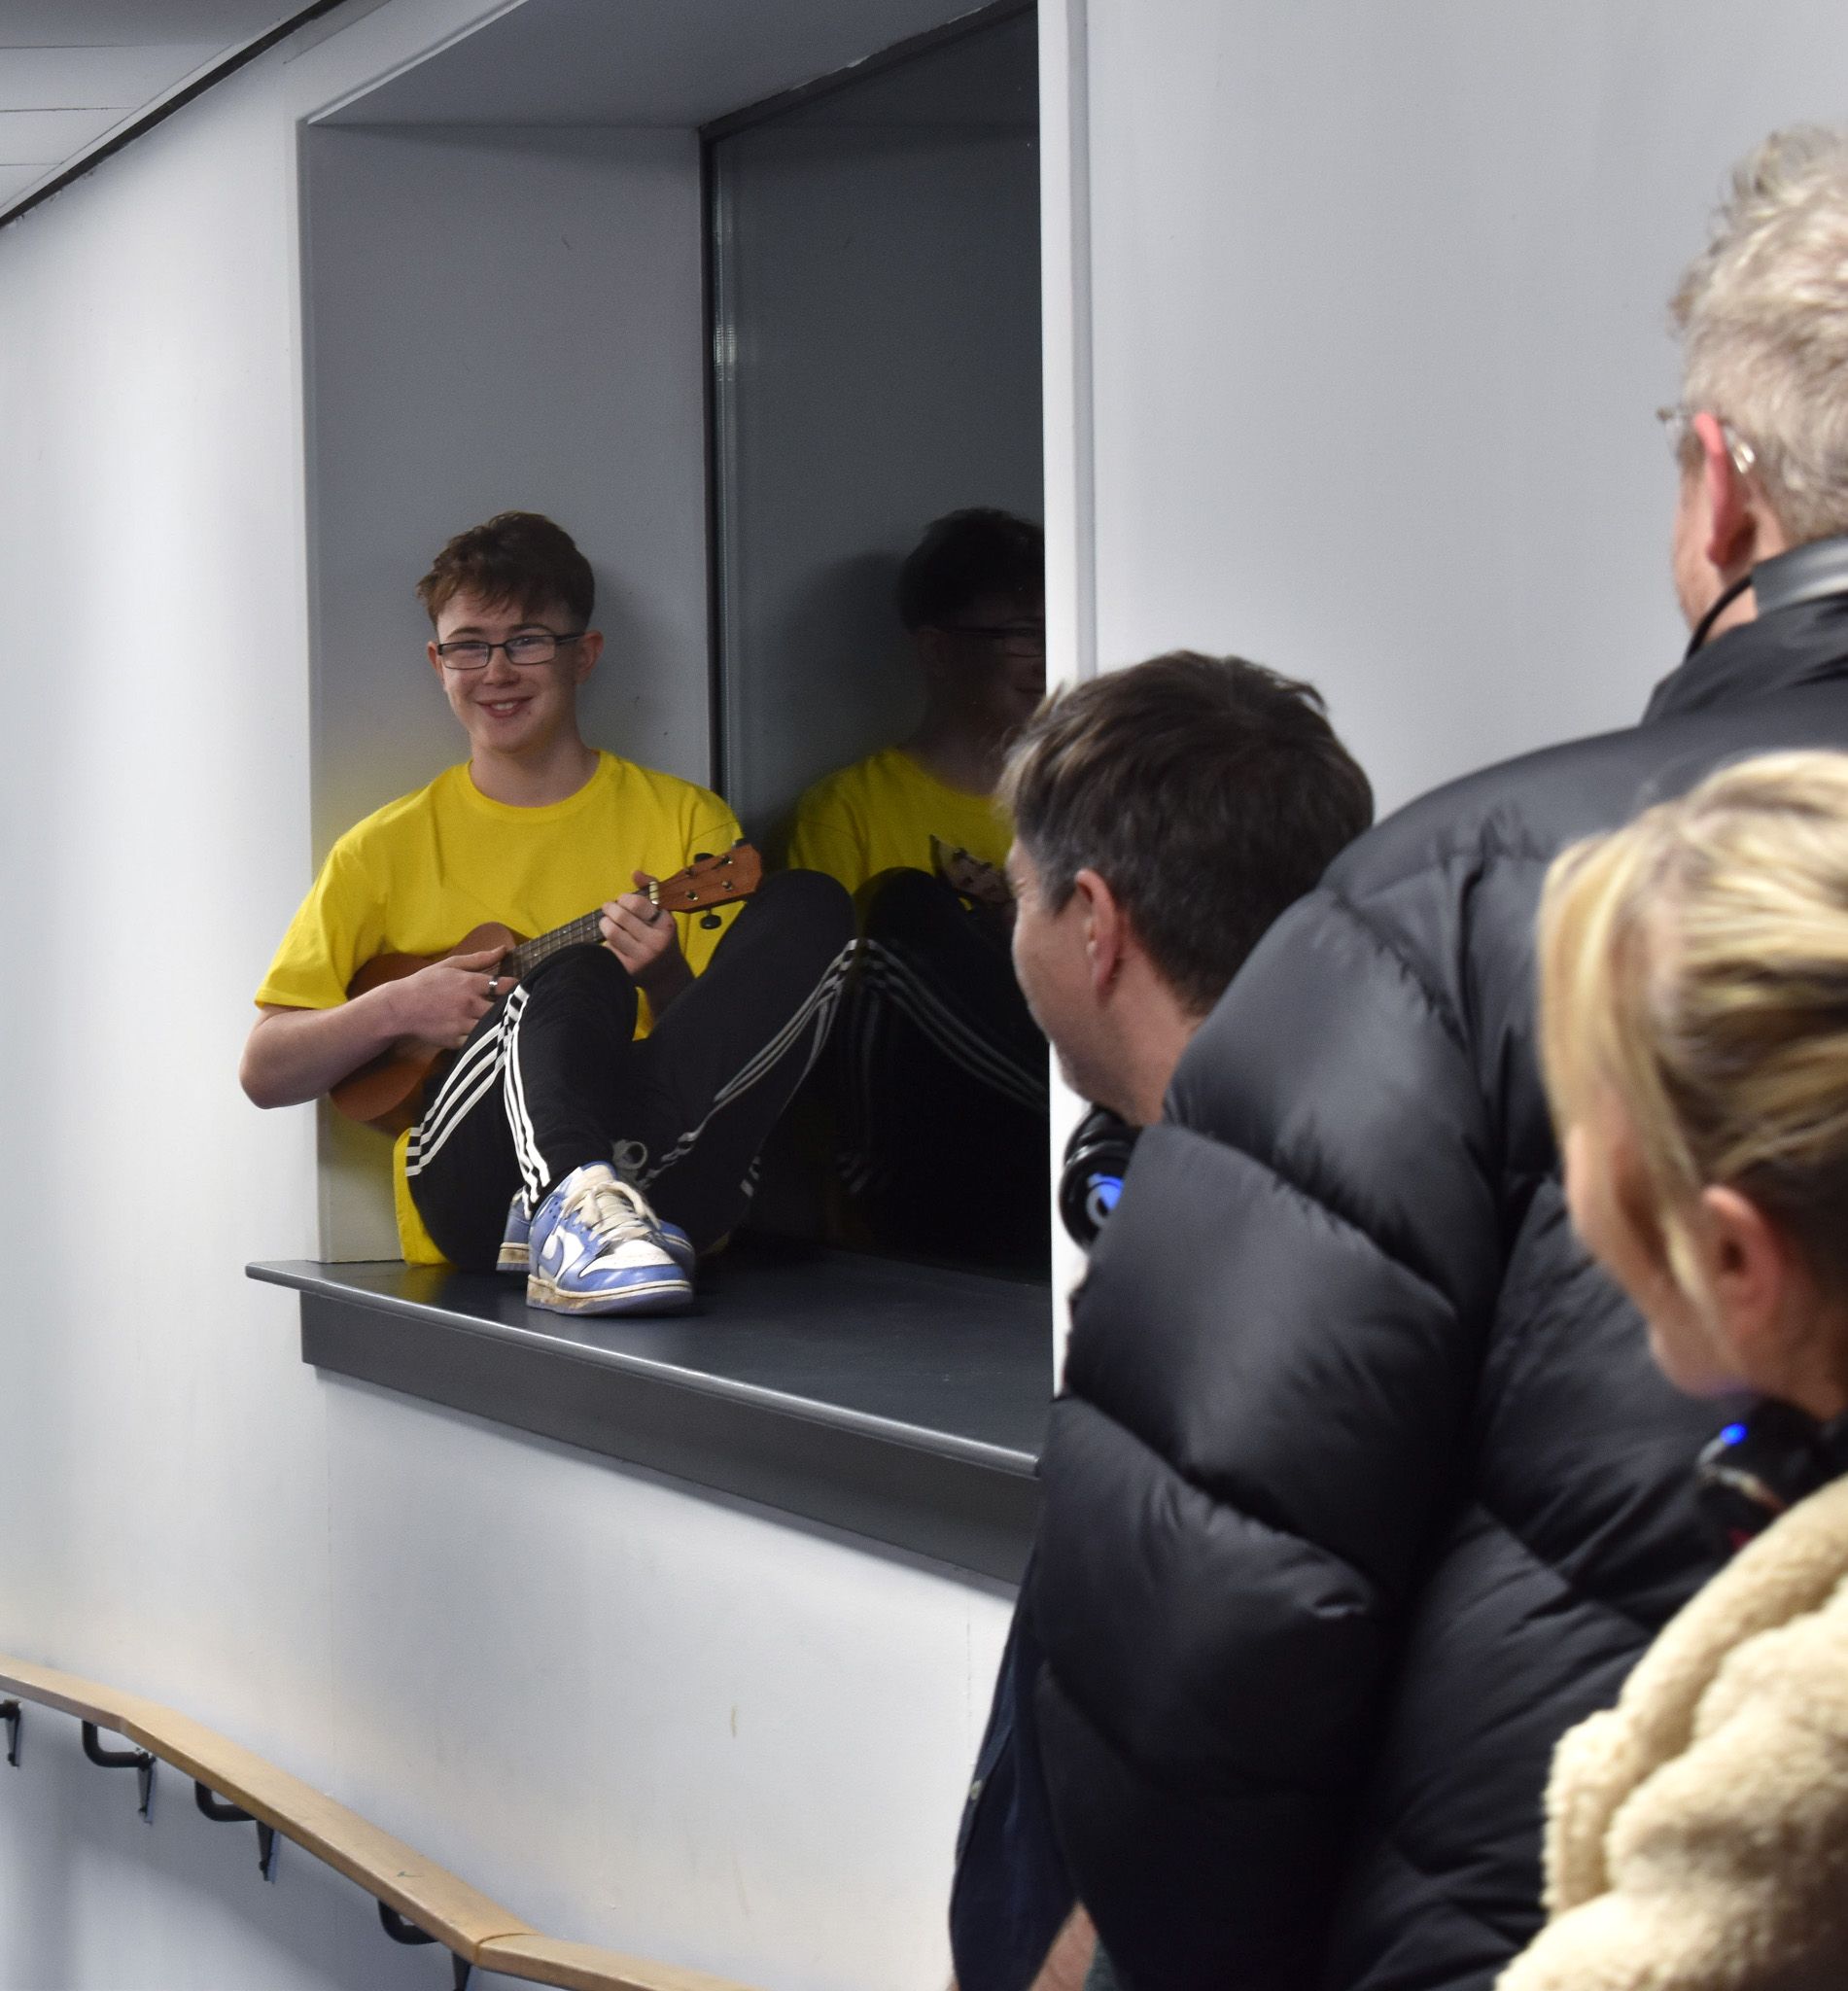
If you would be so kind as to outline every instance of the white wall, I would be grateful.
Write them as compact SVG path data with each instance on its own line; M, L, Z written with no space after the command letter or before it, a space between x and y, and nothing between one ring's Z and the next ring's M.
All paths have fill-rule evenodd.
M1848 17L1825 0L1764 0L1746 17L1719 0L1416 0L1227 6L1208 0L1072 0L1087 75L1098 656L1110 665L1178 644L1238 651L1321 683L1387 808L1439 781L1514 751L1630 721L1682 647L1666 570L1673 472L1650 412L1677 392L1664 302L1733 158L1777 123L1842 118Z
M233 1078L252 988L311 870L309 657L294 122L487 11L465 0L396 0L269 54L0 236L0 906L31 949L11 979L0 1066L0 1247L10 1268L0 1437L0 1648L172 1702L334 1792L542 1926L778 1986L935 1986L953 1830L1006 1618L1005 1598L945 1573L465 1419L317 1378L297 1360L293 1301L242 1279L243 1261L315 1250L313 1116L250 1109ZM168 1778L152 1832L133 1818L131 1781L82 1764L72 1725L28 1714L26 1769L0 1772L0 1983L23 1987L409 1986L448 1981L441 1958L386 1944L363 1897L286 1849L277 1890L257 1883L249 1831L206 1826Z

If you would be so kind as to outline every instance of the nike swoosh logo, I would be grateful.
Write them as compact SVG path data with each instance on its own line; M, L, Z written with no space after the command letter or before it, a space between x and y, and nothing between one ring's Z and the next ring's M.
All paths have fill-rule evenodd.
M560 1274L567 1273L584 1253L585 1245L580 1239L560 1227L553 1230L547 1239L542 1256L557 1260Z

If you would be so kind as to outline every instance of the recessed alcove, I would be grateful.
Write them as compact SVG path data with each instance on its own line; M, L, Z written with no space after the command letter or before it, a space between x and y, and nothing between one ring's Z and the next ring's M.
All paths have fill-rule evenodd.
M720 622L735 658L740 616L777 617L806 560L839 575L835 653L882 664L870 608L837 545L787 552L755 611L723 577L715 523L726 507L713 448L707 133L782 91L808 91L999 28L1030 64L1031 14L1016 4L973 11L940 0L795 0L769 10L745 0L603 5L596 0L530 0L324 111L301 126L302 275L313 670L313 841L317 862L344 826L456 759L460 741L422 653L428 628L411 587L452 532L508 506L543 510L565 523L593 560L608 648L582 703L585 736L631 757L727 789L755 833L810 774L882 741L856 742L784 642L763 693L720 698ZM1030 465L994 490L950 465L920 467L909 519L902 475L878 477L885 515L867 554L889 574L905 540L953 492L1037 508L1037 266L1031 256L1012 283L1035 313L1007 365L1015 399L1031 411L1013 451ZM328 1260L366 1260L393 1253L385 1142L323 1110L321 1245ZM975 143L991 145L1022 117L1019 88L959 109ZM875 683L855 707L869 722L905 708L905 692ZM838 541L857 502L826 495ZM759 469L748 502L775 511ZM850 121L822 119L838 150Z
M462 744L423 653L428 628L412 585L449 534L506 507L541 509L565 523L593 561L608 648L581 705L587 739L728 792L755 833L822 767L882 742L866 730L903 717L888 598L860 584L877 568L882 587L924 520L963 501L1039 511L1037 182L1031 8L959 9L937 0L697 1L529 0L323 112L299 129L312 663L315 859L350 822L455 760ZM267 1272L303 1291L303 1357L333 1373L402 1389L1000 1576L1014 1572L1031 1523L1031 1461L1051 1377L1047 1288L816 1251L738 1260L704 1299L706 1327L577 1329L524 1310L513 1286L395 1267L386 1141L322 1108L321 1262ZM1018 318L970 430L1009 430L998 470L973 445L924 446L955 367L931 361L877 434L879 326L916 314L933 246L929 220L1005 174L1012 223L937 300L930 344L947 350L996 297ZM892 258L862 241L847 267L866 288L862 329L840 332L808 384L784 367L766 414L742 409L731 390L752 360L804 348L806 316L835 307L780 267L783 246L810 228L894 229ZM806 428L801 397L834 387L808 438L804 474L823 481L805 536L779 518L773 465ZM825 625L829 657L868 659L866 685L830 702L804 646ZM845 206L818 183L818 160L866 159L873 177ZM714 238L742 208L769 219L750 244ZM821 618L805 636L790 599ZM742 515L765 522L744 551Z

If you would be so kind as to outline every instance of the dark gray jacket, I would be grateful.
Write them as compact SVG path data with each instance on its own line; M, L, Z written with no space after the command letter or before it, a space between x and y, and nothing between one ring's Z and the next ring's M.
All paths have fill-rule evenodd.
M1402 812L1354 846L1260 946L1181 1062L1161 1126L1146 1132L1083 1291L1043 1467L1047 1503L1027 1601L1047 1659L1034 1704L1054 1817L1065 1858L1124 1982L1139 1991L1483 1991L1537 1927L1542 1791L1553 1743L1569 1725L1610 1701L1646 1644L1714 1566L1691 1500L1691 1459L1721 1417L1672 1392L1652 1368L1639 1320L1573 1240L1533 1049L1533 920L1545 868L1563 845L1750 751L1848 743L1848 543L1829 541L1759 570L1760 619L1719 639L1663 683L1640 727L1534 755L1454 785Z

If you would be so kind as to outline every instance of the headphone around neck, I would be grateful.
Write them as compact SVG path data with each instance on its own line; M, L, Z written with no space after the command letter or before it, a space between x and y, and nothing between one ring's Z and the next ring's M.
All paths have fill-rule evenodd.
M1123 1181L1139 1131L1106 1108L1093 1107L1077 1126L1068 1141L1058 1191L1058 1203L1062 1221L1074 1241L1087 1250L1094 1244L1119 1199Z

